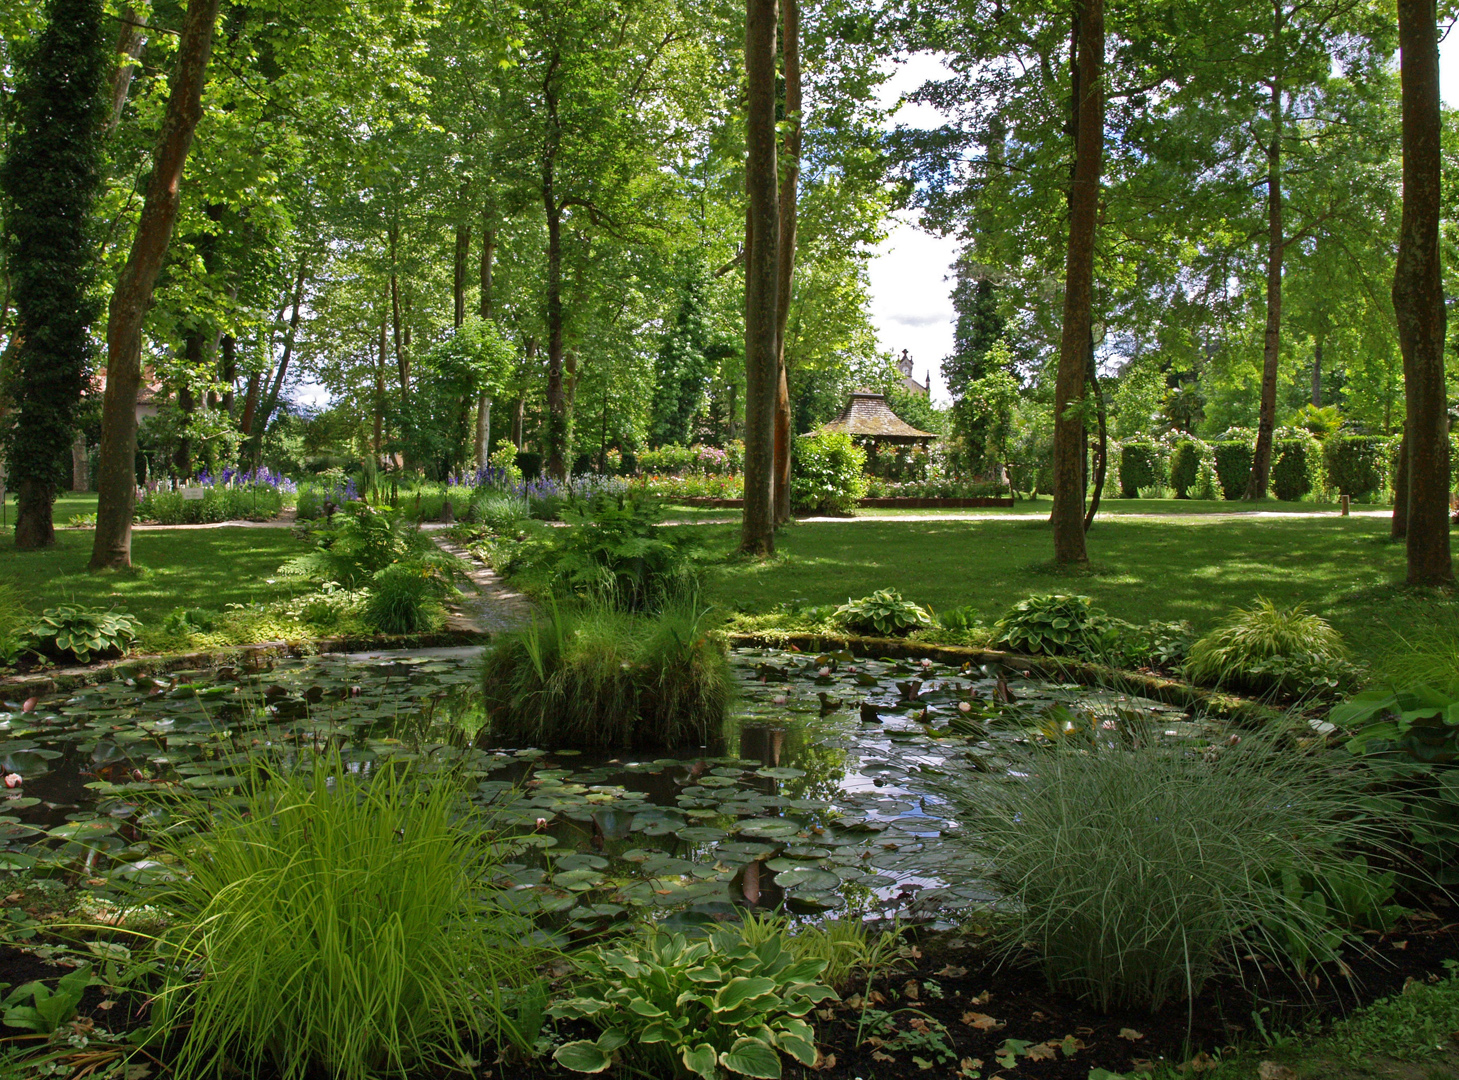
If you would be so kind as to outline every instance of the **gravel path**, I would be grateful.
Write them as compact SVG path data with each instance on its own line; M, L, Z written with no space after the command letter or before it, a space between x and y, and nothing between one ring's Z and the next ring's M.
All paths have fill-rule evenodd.
M523 595L508 588L497 574L448 538L433 530L431 538L440 549L463 560L476 593L465 593L448 621L448 629L495 634L521 628L531 620L533 609L529 600Z

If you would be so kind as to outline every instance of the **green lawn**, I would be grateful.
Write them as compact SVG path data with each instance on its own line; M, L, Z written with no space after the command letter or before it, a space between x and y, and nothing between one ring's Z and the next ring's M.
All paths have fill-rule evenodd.
M1051 567L1052 537L1046 521L914 521L796 524L779 532L776 557L763 563L729 560L710 569L710 595L726 605L750 612L798 599L814 604L839 603L887 586L939 610L971 603L990 623L1014 602L1034 592L1086 593L1112 615L1134 621L1187 619L1203 631L1233 608L1263 595L1283 605L1302 602L1331 621L1360 653L1391 641L1390 628L1400 629L1459 614L1459 604L1447 597L1420 596L1402 588L1404 549L1388 541L1388 521L1377 518L1216 518L1195 514L1153 519L1104 520L1089 533L1090 569L1064 572ZM737 526L691 526L712 549L733 546Z
M66 526L73 515L80 514L95 514L97 509L98 497L96 493L80 493L62 492L58 497L53 508L53 521L57 527ZM7 530L12 529L15 523L16 509L15 493L7 489L4 501L3 527L0 531L7 539L10 535Z
M56 547L36 552L15 552L12 530L5 530L0 539L0 584L13 586L32 611L70 600L86 606L117 607L139 617L145 625L153 625L178 606L223 610L226 604L278 599L306 588L297 582L268 584L284 561L302 550L299 542L286 529L226 528L172 531L137 531L133 535L134 572L88 572L93 530L58 530Z

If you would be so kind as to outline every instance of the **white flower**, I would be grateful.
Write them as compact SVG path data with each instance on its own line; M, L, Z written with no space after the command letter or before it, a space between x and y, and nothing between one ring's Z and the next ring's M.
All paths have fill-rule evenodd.
M776 705L785 705L788 701L788 697L785 695L777 695L772 698L772 703Z
M958 703L958 708L960 712L967 713L971 712L971 705L968 701L963 701Z
M831 675L831 668L828 666L821 668L818 673L818 677L826 677Z

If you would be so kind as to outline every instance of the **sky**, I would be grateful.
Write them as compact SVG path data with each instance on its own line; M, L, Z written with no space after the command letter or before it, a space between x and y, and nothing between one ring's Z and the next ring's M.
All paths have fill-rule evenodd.
M954 315L950 297L950 267L958 254L955 240L935 237L915 228L915 215L904 214L893 227L870 265L871 315L881 347L898 355L906 348L913 359L915 376L920 383L931 372L933 400L946 404L950 399L940 369L941 359L952 352ZM945 69L933 54L916 54L898 68L882 89L885 105L931 78L939 78ZM1455 30L1441 43L1441 94L1447 106L1459 106L1459 30ZM938 111L928 106L905 104L895 113L895 122L917 127L934 127L941 121Z

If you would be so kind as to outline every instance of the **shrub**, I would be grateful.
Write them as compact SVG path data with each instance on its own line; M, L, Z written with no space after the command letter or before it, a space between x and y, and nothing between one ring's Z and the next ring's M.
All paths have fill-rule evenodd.
M479 488L474 493L468 506L468 516L470 520L483 524L493 532L504 533L512 531L520 521L531 518L531 505L526 497L515 493L487 488Z
M93 656L124 653L136 639L140 626L136 619L126 614L64 605L44 610L40 618L27 628L24 635L30 648L49 656L62 656L69 654L82 664L89 663Z
M589 1021L602 1031L597 1039L567 1042L554 1053L555 1062L574 1071L592 1073L607 1070L616 1052L645 1061L649 1069L644 1075L690 1075L716 1080L725 1072L772 1078L781 1076L781 1051L808 1067L817 1061L814 1030L804 1018L820 1002L838 1000L834 991L818 981L826 962L796 957L776 934L753 947L732 931L719 931L693 944L682 935L651 934L646 940L591 952L579 963L584 981L575 997L553 1005L549 1015Z
M901 941L900 934L892 930L874 932L860 918L832 919L792 926L788 918L772 914L758 915L747 909L741 912L741 921L725 928L737 932L746 944L755 948L777 937L797 960L811 959L825 964L820 976L822 982L841 993L847 992L859 979L882 974L897 962Z
M658 606L682 590L693 589L697 574L691 549L666 537L658 528L659 508L653 500L620 495L591 497L582 508L565 514L574 522L570 528L561 530L555 544L544 550L545 569L560 591L609 600L629 610L642 610Z
M391 509L376 508L362 502L354 502L332 517L327 525L317 528L315 550L290 560L280 568L280 574L322 581L333 581L352 589L363 585L385 567L414 553L436 550L428 537L403 515Z
M1110 624L1103 613L1093 607L1090 597L1060 594L1031 596L1015 604L994 626L999 635L994 641L1015 651L1032 654L1065 655L1079 654L1097 646Z
M1310 436L1306 439L1286 439L1277 441L1273 448L1274 461L1271 474L1272 489L1278 499L1284 501L1297 501L1317 488L1321 484L1320 464L1321 446Z
M1251 691L1299 694L1310 692L1331 681L1333 689L1351 677L1340 635L1322 618L1306 613L1302 604L1285 610L1260 597L1252 607L1235 611L1226 621L1194 643L1184 670L1193 683Z
M1248 442L1241 440L1227 440L1214 443L1213 448L1216 472L1223 499L1236 500L1242 498L1250 478L1254 453L1253 446Z
M422 632L438 626L442 619L441 601L455 591L451 580L456 570L454 558L440 552L439 557L419 556L389 565L376 572L371 579L370 595L363 608L363 617L370 627L382 633L399 634Z
M1356 498L1378 493L1383 483L1382 470L1387 440L1376 436L1332 436L1325 442L1324 453L1329 482L1341 494Z
M1141 440L1124 443L1120 451L1119 479L1122 498L1137 498L1141 488L1159 487L1165 479L1165 470L1159 446L1150 441Z
M935 625L931 616L925 608L905 599L896 590L884 589L857 600L849 600L835 611L835 620L853 633L875 633L884 636L899 636L919 628Z
M693 747L721 745L734 681L723 645L709 635L706 614L685 601L654 615L626 612L600 602L576 609L552 605L545 620L496 640L483 655L484 704L491 719L491 736L509 744L550 748Z
M542 472L543 458L542 454L533 452L517 452L514 456L514 463L526 481L532 481L538 479Z
M1196 486L1202 461L1202 447L1192 440L1186 439L1177 443L1171 455L1170 466L1170 483L1179 499L1189 498L1191 490Z
M818 432L801 436L794 441L795 460L792 472L791 497L796 508L834 514L851 514L865 495L867 480L863 473L866 453L853 443L849 435L835 432Z
M1103 1010L1118 1006L1159 1008L1168 1001L1194 998L1223 959L1239 963L1249 955L1289 967L1301 964L1292 951L1320 961L1334 958L1335 937L1325 909L1292 897L1283 885L1284 872L1322 881L1341 874L1347 857L1341 844L1376 841L1378 827L1350 811L1358 802L1359 783L1353 773L1332 764L1333 755L1306 756L1251 736L1236 747L1202 753L1169 742L1104 749L1023 748L1011 770L1027 779L1001 784L949 785L948 794L978 823L966 840L977 849L979 869L1008 900L1009 929L1003 945L1011 954L1031 943L1050 983L1090 998Z
M176 961L157 1006L163 1018L187 1015L177 1071L196 1077L233 1061L250 1071L266 1063L288 1080L318 1072L353 1080L382 1072L401 1073L418 1062L456 1068L463 1031L495 1040L513 1035L501 1009L506 995L530 977L526 922L503 912L486 882L512 851L453 784L441 781L426 785L395 769L377 769L368 782L355 778L337 755L251 787L238 802L184 803L183 813L212 826L203 836L172 829L158 841L180 870L151 902L174 914L174 925L164 936Z

